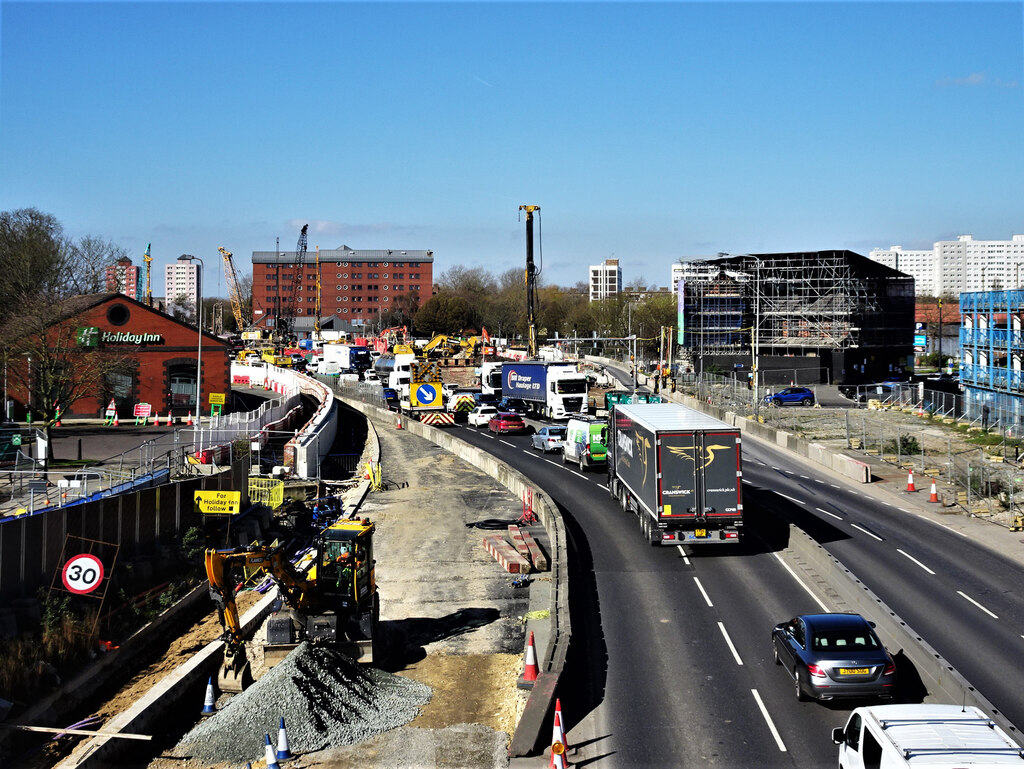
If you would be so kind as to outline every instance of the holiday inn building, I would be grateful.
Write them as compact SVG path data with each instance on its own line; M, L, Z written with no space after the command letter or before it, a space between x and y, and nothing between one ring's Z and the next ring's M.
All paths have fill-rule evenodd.
M200 335L196 328L119 292L74 297L67 302L63 316L51 324L47 332L50 345L57 344L59 339L71 340L70 353L63 356L88 368L94 364L104 367L103 375L96 380L94 391L86 393L65 410L64 417L101 417L112 400L121 419L133 418L136 404L150 404L152 414L182 416L195 409L197 370ZM227 342L209 333L202 333L202 386L200 394L203 412L209 414L209 394L229 394L231 349ZM9 359L8 399L13 400L12 417L25 422L34 364L38 377L40 361L32 362L31 354Z

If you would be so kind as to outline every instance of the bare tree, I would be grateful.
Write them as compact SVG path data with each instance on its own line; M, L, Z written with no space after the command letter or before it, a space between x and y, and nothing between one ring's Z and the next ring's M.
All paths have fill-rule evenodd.
M71 279L75 294L93 294L107 291L105 276L106 268L121 259L129 259L128 250L96 235L87 235L70 246L70 256L73 266Z

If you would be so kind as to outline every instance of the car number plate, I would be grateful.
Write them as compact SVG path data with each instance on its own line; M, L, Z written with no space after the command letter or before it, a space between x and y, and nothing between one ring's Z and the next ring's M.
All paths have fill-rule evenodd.
M694 529L694 538L707 538L708 534L706 529Z
M842 675L864 675L869 673L869 668L840 668L838 672Z

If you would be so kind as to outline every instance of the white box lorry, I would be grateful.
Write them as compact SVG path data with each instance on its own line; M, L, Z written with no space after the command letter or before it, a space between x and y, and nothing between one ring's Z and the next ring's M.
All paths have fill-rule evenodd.
M839 769L887 769L913 767L926 767L930 769L1001 769L1009 766L1024 767L1024 750L1011 739L1007 733L977 707L946 704L893 704L854 708L845 726L833 730L833 742L839 745Z

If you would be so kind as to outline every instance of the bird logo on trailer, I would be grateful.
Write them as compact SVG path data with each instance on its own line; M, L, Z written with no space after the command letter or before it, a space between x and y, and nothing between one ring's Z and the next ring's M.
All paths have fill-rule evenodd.
M693 454L689 453L695 450L698 447L692 446L668 446L671 453L686 459L696 464L696 460ZM699 469L707 468L714 460L716 450L725 450L730 447L716 444L704 447L703 452L705 459L704 463Z

